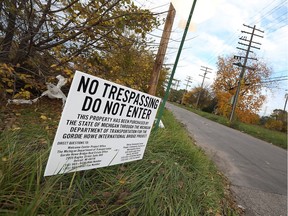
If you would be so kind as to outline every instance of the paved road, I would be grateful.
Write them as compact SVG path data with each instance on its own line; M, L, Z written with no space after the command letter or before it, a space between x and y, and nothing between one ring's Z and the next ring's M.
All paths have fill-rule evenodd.
M219 124L206 119L186 110L171 104L167 104L166 107L173 112L175 117L184 124L196 142L212 159L223 173L227 176L231 183L231 188L239 205L245 207L245 214L251 216L274 216L287 215L287 151L273 145L250 136L241 132Z

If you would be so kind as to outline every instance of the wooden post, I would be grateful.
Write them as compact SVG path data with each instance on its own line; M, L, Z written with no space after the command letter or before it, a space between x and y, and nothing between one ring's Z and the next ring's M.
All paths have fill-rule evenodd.
M157 118L155 125L156 131L159 127L159 124L163 115L166 102L168 99L170 89L174 76L179 60L182 50L184 43L188 30L192 17L197 1L198 0L194 0L192 6L191 10L189 14L188 18L183 35L181 41L176 57L170 77L165 93L163 100L159 108Z
M157 53L156 58L149 82L149 88L148 93L152 95L155 95L161 70L166 52L171 32L176 12L172 3L170 3L169 12L168 12L165 24L164 29L160 43L160 45Z

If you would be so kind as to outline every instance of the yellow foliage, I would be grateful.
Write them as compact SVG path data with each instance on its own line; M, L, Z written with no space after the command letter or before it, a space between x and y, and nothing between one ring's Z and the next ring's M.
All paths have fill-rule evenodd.
M231 103L232 95L226 92L217 92L216 96L218 101L217 108L217 114L219 114L226 117L229 117L231 110Z
M30 84L25 84L24 89L30 88L31 90L33 86Z
M6 92L11 93L13 93L13 89L6 89Z
M31 77L31 75L26 74L22 73L18 73L18 77L22 80L25 81L26 79Z
M71 76L73 73L73 71L67 68L66 67L63 71L65 74L71 77Z
M22 128L16 126L11 129L12 131L16 131L21 129Z
M182 103L188 105L188 104L190 105L194 105L196 103L197 97L197 92L193 91L188 91L190 92L184 93ZM181 101L181 98L178 99Z
M281 131L281 130L283 126L283 122L279 120L270 119L266 122L265 127L269 129L277 130Z
M21 91L19 93L15 94L13 98L24 99L30 99L31 95L32 94L28 91L24 89L21 89Z
M7 63L4 63L0 64L0 73L3 72L1 73L5 73L6 70L6 74L7 73L13 74L14 72L14 68L12 66L5 64Z
M4 86L12 87L14 84L14 72L15 72L13 67L4 63L0 63L0 89L6 87ZM6 92L11 93L13 92L13 90L7 89Z
M237 103L236 109L236 113L237 119L243 122L250 123L254 123L259 121L259 117L256 113L258 112L264 101L265 97L261 92L263 85L260 80L268 77L271 71L263 62L257 61L259 62L254 63L253 67L256 70L246 70L243 78L240 82L241 86ZM213 85L213 89L216 94L218 103L217 106L217 110L219 114L224 116L229 117L232 109L231 99L235 95L238 84L240 72L240 68L233 66L234 61L233 56L225 58L220 56L218 59L217 65L218 67L217 76L215 81Z
M48 119L45 115L41 115L40 118L43 120L47 120Z
M0 64L0 80L1 78L0 84L0 88L4 88L7 93L12 94L14 93L14 87L16 80L20 80L24 82L25 83L24 88L21 88L21 89L18 93L13 96L13 98L26 99L30 99L31 95L31 93L26 89L28 88L32 89L32 85L34 85L34 80L31 75L23 73L16 73L12 65L9 65L4 63ZM16 66L16 68L20 66L19 62Z

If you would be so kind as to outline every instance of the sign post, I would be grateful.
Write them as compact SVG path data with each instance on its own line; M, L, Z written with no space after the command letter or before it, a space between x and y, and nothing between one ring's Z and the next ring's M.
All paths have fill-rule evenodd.
M159 98L102 79L77 71L76 71L62 115L59 124L49 157L45 171L44 176L49 176L58 174L98 168L123 163L142 159L153 124L160 102Z

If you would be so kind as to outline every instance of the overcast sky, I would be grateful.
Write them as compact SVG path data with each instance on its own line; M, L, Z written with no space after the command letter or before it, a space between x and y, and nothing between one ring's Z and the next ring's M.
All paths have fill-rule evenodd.
M211 85L216 75L216 62L219 55L224 56L237 54L237 49L239 38L246 35L241 33L241 30L251 32L251 29L245 27L243 24L253 27L255 24L257 29L264 31L264 34L257 32L265 38L255 38L255 41L262 43L259 51L254 49L258 57L263 58L273 71L271 77L284 77L285 81L279 82L278 87L274 86L272 90L264 90L263 94L267 95L267 99L260 114L270 115L274 109L283 109L285 100L284 96L288 89L288 67L287 63L288 59L288 17L287 12L288 4L287 0L203 0L198 0L195 9L187 36L174 78L181 80L180 88L185 88L185 79L190 75L193 79L190 89L201 84L203 78L198 75L204 72L200 70L201 66L206 66L212 69L212 73L207 74L208 79L206 79L204 85ZM184 30L185 24L192 6L193 0L173 0L172 2L176 10L176 16L171 37L174 40L169 42L165 64L174 64L176 56ZM150 9L154 12L163 12L168 10L170 1L168 0L135 0L136 4L146 8ZM151 36L158 44L162 35L163 25L151 33ZM167 13L163 13L162 18L166 18ZM155 53L158 47L156 45Z

